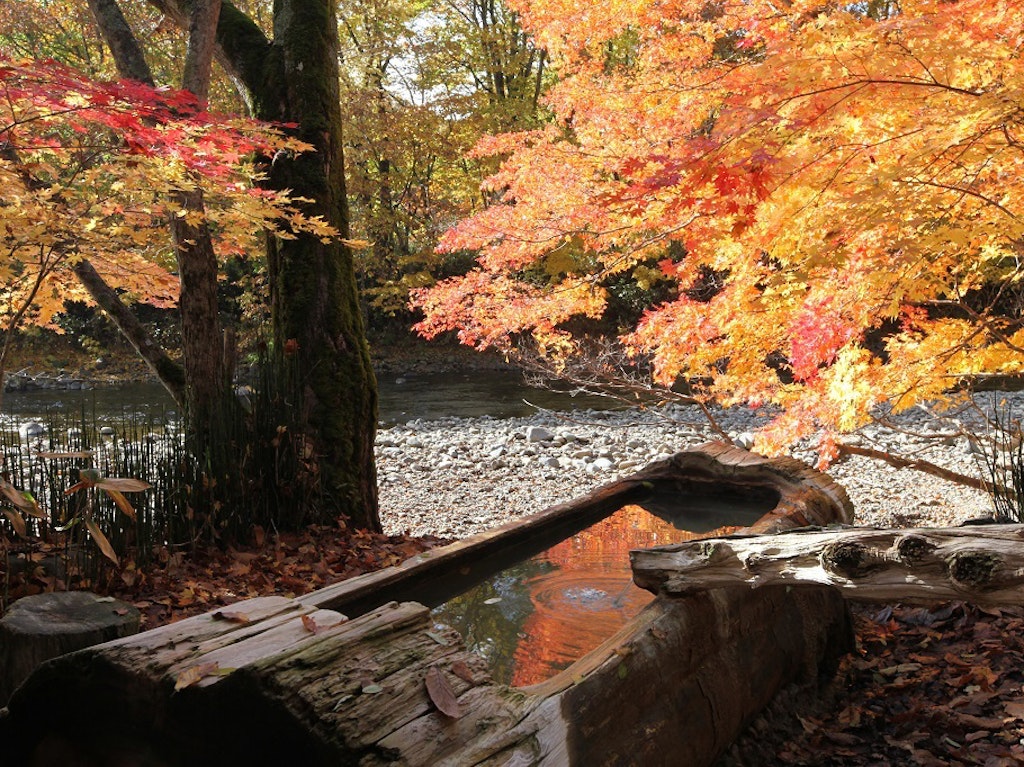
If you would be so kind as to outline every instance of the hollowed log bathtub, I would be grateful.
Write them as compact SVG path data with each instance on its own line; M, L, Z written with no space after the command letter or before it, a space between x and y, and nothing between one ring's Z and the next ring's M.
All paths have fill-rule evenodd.
M778 532L788 528L851 522L852 510L845 492L826 476L790 459L767 459L727 445L711 444L683 452L581 498L417 557L396 567L349 580L299 598L264 597L54 659L41 666L13 696L0 724L5 744L1 764L304 765L703 765L712 763L781 687L794 683L813 684L851 646L850 624L844 601L835 590L821 586L717 590L678 598L661 594L592 651L544 681L523 688L496 683L485 659L467 650L461 634L436 622L429 609L488 575L630 504L726 494L768 508L744 533Z

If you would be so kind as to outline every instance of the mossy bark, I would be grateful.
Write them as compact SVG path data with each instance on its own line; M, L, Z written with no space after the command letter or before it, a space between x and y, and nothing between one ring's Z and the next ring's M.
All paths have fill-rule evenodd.
M377 416L377 390L363 325L352 253L343 243L296 232L295 239L274 239L268 246L273 325L273 373L281 391L287 392L280 425L286 428L300 469L319 495L315 511L324 518L344 513L358 527L380 530L373 448ZM277 155L270 163L269 184L311 200L305 212L321 216L347 238L349 228L344 170L335 0L274 0L272 40L250 19L229 1L222 4L217 27L218 58L238 85L255 117L295 125L294 134L316 150L296 156ZM148 0L184 27L191 15L193 0ZM296 504L295 513L302 515L312 510L305 504ZM309 501L308 484L299 495Z
M295 369L299 375L294 381L301 404L299 427L312 450L329 507L345 514L361 527L379 529L373 444L377 417L377 390L362 321L351 250L336 240L327 243L309 235L272 242L269 252L276 360L280 369ZM315 146L315 152L274 160L270 176L272 184L313 200L311 213L321 215L347 237L348 227L337 59L337 23L332 0L280 0L275 4L274 41L281 48L282 112L262 117L297 122L299 138Z
M358 527L380 530L373 446L377 419L377 388L364 331L352 253L343 243L301 234L294 239L276 239L269 244L268 255L274 328L274 362L278 376L287 376L296 401L290 420L305 467L318 478L326 512L345 514ZM245 17L228 4L221 13L222 50L233 51L238 74L249 87L253 107L260 118L297 124L295 135L316 149L294 157L277 156L270 166L270 184L311 200L307 213L322 216L347 238L348 222L338 78L337 25L333 0L276 0L274 7L274 37L269 47L259 47Z

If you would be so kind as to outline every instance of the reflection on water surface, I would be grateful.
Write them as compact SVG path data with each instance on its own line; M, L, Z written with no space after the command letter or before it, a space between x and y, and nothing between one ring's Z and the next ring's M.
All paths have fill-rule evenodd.
M547 679L595 648L635 616L654 598L652 594L633 585L628 551L730 532L736 527L710 528L725 523L742 526L754 523L767 509L763 505L707 498L698 509L680 508L673 524L640 506L627 506L582 531L521 562L511 566L433 610L434 621L454 627L463 635L469 648L488 658L494 681L523 687Z

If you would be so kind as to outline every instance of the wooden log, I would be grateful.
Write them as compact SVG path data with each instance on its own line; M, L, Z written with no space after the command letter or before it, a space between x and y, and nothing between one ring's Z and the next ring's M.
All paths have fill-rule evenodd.
M304 603L355 615L384 602L394 600L413 600L429 603L438 592L460 593L460 584L480 578L483 571L494 572L548 547L554 535L567 536L629 503L641 503L653 494L715 495L723 492L746 494L760 502L767 496L775 505L747 530L753 533L772 533L808 525L849 524L853 519L853 507L844 489L827 476L790 457L768 458L725 443L713 442L688 449L652 464L634 474L599 487L588 494L434 550L415 556L400 565L349 579L304 596Z
M140 612L129 603L87 592L58 592L26 596L14 602L0 621L0 706L6 705L12 692L38 666L46 660L86 647L137 633L140 625Z
M654 592L681 594L728 586L819 583L840 588L847 599L870 602L932 603L949 600L960 600L982 605L1021 604L1024 600L1024 525L993 524L941 529L886 530L854 528L788 532L780 535L707 539L630 553L635 583Z
M776 502L774 507L746 531L752 533L765 534L812 525L852 524L854 509L846 491L826 474L816 471L801 461L785 456L770 458L721 442L711 442L679 453L669 458L652 464L628 479L632 481L673 483L679 488L714 493L717 488L746 488L753 492L767 492L774 495Z
M147 763L162 765L431 765L498 765L709 764L783 684L812 680L850 646L851 634L844 600L831 588L738 590L659 599L596 650L545 683L520 689L493 684L483 659L467 651L456 632L434 625L427 608L411 600L471 581L498 561L524 557L622 507L665 492L691 496L731 494L772 508L753 529L772 531L800 525L849 521L853 510L841 487L796 461L764 458L730 446L713 444L684 452L570 502L377 573L353 579L300 598L264 597L56 659L34 673L11 699L6 717L0 717L0 740L13 746L0 751L0 764Z
M58 658L42 666L14 695L0 725L0 764L33 765L149 763L170 767L198 765L385 765L469 767L476 765L535 765L566 767L608 764L709 765L781 687L797 682L813 685L852 645L846 604L832 588L812 587L735 590L656 600L640 617L575 666L545 683L520 690L492 683L482 659L466 651L457 632L433 626L428 609L414 603L388 604L350 621L292 600L257 600L240 604L231 616L208 614L140 636L145 642L119 640ZM438 683L451 694L444 714L438 703ZM316 631L301 616L315 616Z

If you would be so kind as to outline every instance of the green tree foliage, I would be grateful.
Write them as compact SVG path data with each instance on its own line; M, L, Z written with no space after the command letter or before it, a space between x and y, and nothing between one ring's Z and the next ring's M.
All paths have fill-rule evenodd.
M454 221L487 204L479 190L482 179L494 169L491 162L467 157L471 148L486 132L533 126L539 119L538 100L546 74L544 54L533 46L519 24L517 15L501 3L482 0L343 0L340 11L343 78L350 198L354 213L354 234L362 246L357 255L361 286L374 318L404 313L409 289L431 284L435 279L464 271L469 264L459 256L439 256L434 249L443 231Z

